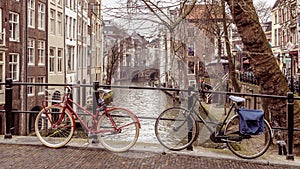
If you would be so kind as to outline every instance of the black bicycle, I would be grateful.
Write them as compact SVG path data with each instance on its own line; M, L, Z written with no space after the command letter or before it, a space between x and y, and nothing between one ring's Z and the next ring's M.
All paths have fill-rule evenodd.
M223 121L219 121L213 120L209 113L201 103L199 94L192 92L191 97L193 97L193 103L189 109L182 107L174 107L164 110L157 119L155 125L155 133L158 140L163 146L170 150L178 151L186 148L192 145L194 141L198 138L200 127L206 127L210 133L210 138L213 142L220 143L226 143L230 151L241 158L250 159L256 158L264 154L268 149L272 140L272 134L270 125L264 118L262 113L260 120L260 125L258 119L250 119L264 111L260 110L248 110L241 108L245 99L241 97L233 96L229 97L232 101L229 111ZM194 105L199 102L199 107ZM242 116L242 112L246 115L246 117ZM241 127L246 125L246 129Z

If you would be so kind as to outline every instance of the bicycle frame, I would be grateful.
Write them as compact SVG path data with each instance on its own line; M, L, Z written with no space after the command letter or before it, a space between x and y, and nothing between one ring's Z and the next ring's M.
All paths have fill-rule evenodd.
M60 117L55 123L51 120L51 126L52 124L55 128L56 126L55 124L57 123L59 124L63 119L64 115L66 112L67 111L73 115L72 117L73 119L71 120L74 120L74 117L79 120L80 124L82 124L82 127L88 131L90 135L91 134L97 134L103 132L107 132L111 130L99 131L97 131L96 126L98 123L99 118L104 112L109 119L113 126L114 130L114 131L118 131L122 129L117 127L114 121L111 116L108 112L115 108L105 108L102 113L98 108L95 114L94 114L74 101L70 98L69 99L68 94L65 94L64 98L65 100L65 104L63 105L56 103L53 105L60 106L64 109L63 110ZM91 127L88 127L87 123L84 122L84 121L74 109L71 105L75 105L78 108L89 115L86 115L92 117L92 123ZM43 101L43 104L42 103L44 110L47 106L44 103L46 101ZM48 119L50 119L49 114L46 114ZM124 126L121 127L123 128L131 124L131 123ZM138 121L139 126L140 128L140 124Z
M235 108L236 104L235 102L232 103L228 112L225 118L222 122L221 121L214 122L213 123L212 117L210 117L209 113L202 104L201 101L200 97L195 94L197 93L193 93L191 97L195 98L194 100L193 98L193 103L189 108L189 115L196 116L199 120L200 121L196 120L196 122L200 122L204 124L205 126L209 131L211 133L215 132L215 130L217 133L221 133L222 128L225 126L229 117L229 116L234 108ZM204 113L206 114L210 121L207 121L201 116L200 111L198 113L194 108L197 102L200 106ZM221 126L219 128L218 131L217 131L209 126L208 123L211 123L215 125L219 125ZM223 123L220 125L220 122Z

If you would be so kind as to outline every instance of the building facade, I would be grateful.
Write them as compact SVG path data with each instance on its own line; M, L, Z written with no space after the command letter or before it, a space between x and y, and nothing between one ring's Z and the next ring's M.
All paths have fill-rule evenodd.
M274 5L272 9L272 48L274 55L278 61L278 63L283 73L288 77L292 76L299 81L298 75L299 77L299 65L298 63L299 57L298 53L299 49L298 41L299 43L299 34L298 36L299 29L298 18L299 18L298 14L299 10L297 7L298 2L295 0L289 1L277 0Z

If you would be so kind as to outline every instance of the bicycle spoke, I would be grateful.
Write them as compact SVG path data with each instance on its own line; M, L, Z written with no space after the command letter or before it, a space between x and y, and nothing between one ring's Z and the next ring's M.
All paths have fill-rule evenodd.
M132 113L125 109L121 109L117 108L108 112L110 116L102 115L99 121L98 128L97 127L100 137L100 141L105 148L111 151L118 152L126 151L127 150L131 148L136 142L138 138L139 134L139 125L138 120ZM112 126L116 126L116 128L114 127Z
M50 106L40 111L40 112L37 116L35 124L35 131L37 136L41 142L45 145L49 147L56 148L63 146L69 142L74 132L74 126L75 128L74 122L70 114L66 112L64 113L64 117L61 117L62 107L58 106Z
M252 135L248 136L246 135L242 135L238 132L236 131L239 131L239 119L237 115L230 120L226 126L225 131L225 135L229 136L230 137L234 137L234 135L244 138L240 141L233 141L227 142L227 145L230 150L236 155L242 158L249 159L257 158L258 157L264 154L267 150L271 142L271 130L268 125L266 121L265 122L264 133L257 135Z
M194 141L198 134L198 127L196 124L194 119L190 116L187 117L188 111L182 108L170 108L161 113L159 117L157 119L155 125L155 133L158 140L163 146L171 150L181 150L185 148L190 145Z

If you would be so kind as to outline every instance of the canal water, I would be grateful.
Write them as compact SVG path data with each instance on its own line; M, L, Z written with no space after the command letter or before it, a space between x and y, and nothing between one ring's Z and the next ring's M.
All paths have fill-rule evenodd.
M154 127L156 119L163 110L170 107L174 106L173 98L168 95L160 90L135 89L113 88L114 95L113 100L113 105L120 107L128 108L130 110L139 117L141 125L140 135L138 141L138 142L149 143L159 143L155 135ZM209 141L210 133L206 128L202 126L200 130L199 136L196 144L201 145L207 147L216 146ZM217 109L211 104L205 106L208 110L213 112L217 112L217 119L220 120L223 111L220 111L220 109ZM183 101L181 106L186 107L187 103ZM141 86L144 84L133 84L137 86ZM180 106L177 102L175 106ZM187 93L184 94L187 95Z
M155 121L159 114L165 109L169 107L173 106L173 99L162 91L158 90L134 89L115 88L113 90L114 94L113 103L115 106L128 108L130 110L139 117L141 125L140 135L138 142L156 143L158 142L155 135L154 131L154 127Z

